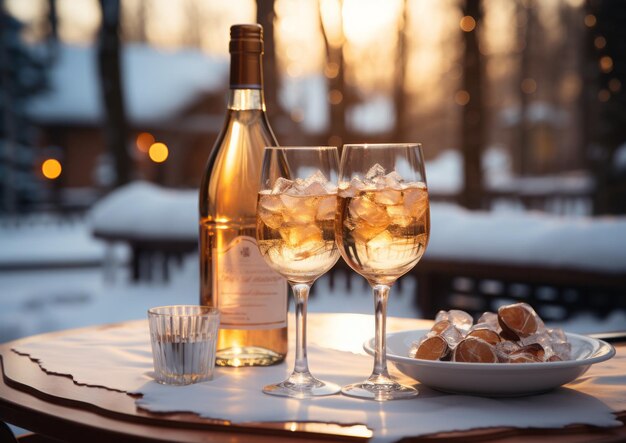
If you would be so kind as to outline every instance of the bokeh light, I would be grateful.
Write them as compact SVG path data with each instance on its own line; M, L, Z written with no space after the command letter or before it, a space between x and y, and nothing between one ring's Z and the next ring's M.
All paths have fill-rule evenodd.
M610 92L606 89L601 89L598 93L598 100L601 102L607 102L609 101L611 96Z
M536 93L537 85L536 81L532 78L524 78L521 83L521 87L522 91L526 94L533 94L535 91Z
M142 132L137 136L136 143L138 150L142 152L147 153L150 147L155 143L155 137L151 134L146 132Z
M164 162L168 158L169 152L168 146L160 142L156 142L151 145L148 152L149 156L152 161L156 163L160 163Z
M612 71L613 69L613 61L611 57L607 56L602 56L604 57L601 57L599 62L600 68L604 73L608 73Z
M51 180L57 179L62 173L62 165L58 160L50 158L45 160L42 164L41 169L43 176L48 179Z
M464 16L460 21L460 28L465 32L470 32L474 30L476 26L476 22L474 18L471 16Z
M461 106L464 106L468 104L470 100L470 95L467 91L463 90L458 90L460 91L457 91L454 98L456 103Z
M334 89L329 92L328 98L329 102L333 105L337 105L341 103L343 100L343 96L342 92L336 89Z
M584 17L584 24L588 27L590 28L595 26L597 22L595 15L589 14Z

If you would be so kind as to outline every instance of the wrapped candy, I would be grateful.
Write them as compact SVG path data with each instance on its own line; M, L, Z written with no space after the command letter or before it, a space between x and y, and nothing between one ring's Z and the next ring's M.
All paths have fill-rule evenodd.
M542 320L531 306L525 303L517 303L500 307L497 313L489 312L483 313L476 324L468 313L459 310L439 311L435 319L435 323L429 332L411 346L409 355L418 359L435 360L450 360L458 362L489 363L528 363L562 361L571 359L571 345L562 329L547 329Z

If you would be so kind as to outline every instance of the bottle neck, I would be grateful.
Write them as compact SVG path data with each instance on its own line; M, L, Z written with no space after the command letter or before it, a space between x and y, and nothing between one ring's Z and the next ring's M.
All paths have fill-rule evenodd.
M240 50L231 52L230 75L230 89L263 89L262 58L262 52L257 52Z
M235 110L260 110L265 111L265 107L263 91L262 58L262 53L256 47L252 47L253 50L242 48L243 43L251 43L243 41L240 45L234 45L231 49L230 80L230 85L228 105L228 109Z
M265 111L266 109L264 100L263 89L235 89L231 88L229 91L228 100L228 109L231 110L241 111L248 110L258 110Z

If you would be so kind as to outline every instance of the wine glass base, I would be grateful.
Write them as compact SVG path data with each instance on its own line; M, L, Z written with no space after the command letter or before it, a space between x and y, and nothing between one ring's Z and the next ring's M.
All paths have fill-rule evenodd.
M394 382L381 384L373 383L369 381L344 386L341 390L342 394L353 397L373 400L378 401L384 401L402 399L408 399L416 397L419 393L417 389Z
M312 385L296 385L287 381L272 385L268 385L263 388L263 392L270 395L296 398L300 399L324 396L327 396L339 393L341 391L341 387L333 383L322 382L318 380L319 383L316 383Z

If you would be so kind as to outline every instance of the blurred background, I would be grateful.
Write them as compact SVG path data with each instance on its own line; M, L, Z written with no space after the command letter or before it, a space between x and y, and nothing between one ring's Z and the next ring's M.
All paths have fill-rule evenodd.
M146 308L157 304L197 303L196 194L204 165L223 121L228 80L228 28L235 23L259 22L265 28L265 90L270 122L281 145L340 145L351 142L414 141L423 142L432 207L432 239L423 261L401 281L390 303L391 315L432 317L438 309L461 308L476 313L519 299L530 303L547 319L584 332L625 328L626 320L626 31L626 4L617 0L257 0L79 0L0 0L0 341L46 330L143 317ZM371 298L363 281L341 264L315 285L310 310L372 313Z

